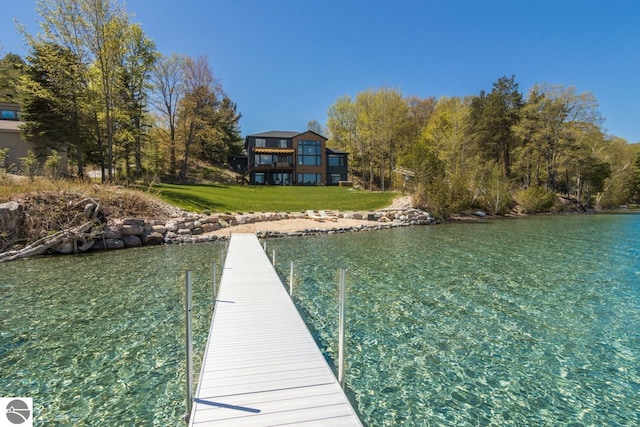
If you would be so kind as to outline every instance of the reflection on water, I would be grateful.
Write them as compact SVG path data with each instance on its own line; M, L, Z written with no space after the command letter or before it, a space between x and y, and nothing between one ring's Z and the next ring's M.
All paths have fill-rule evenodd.
M295 261L295 299L328 358L336 358L338 268L348 267L348 387L365 422L372 426L411 425L640 425L637 403L640 387L640 216L597 216L532 218L299 238L268 240L268 251L276 249L281 277L288 278L289 261ZM184 401L184 269L193 269L196 369L203 349L211 313L210 262L219 260L222 245L215 243L120 251L76 257L43 258L0 265L0 389L3 396L34 397L36 425L183 425Z

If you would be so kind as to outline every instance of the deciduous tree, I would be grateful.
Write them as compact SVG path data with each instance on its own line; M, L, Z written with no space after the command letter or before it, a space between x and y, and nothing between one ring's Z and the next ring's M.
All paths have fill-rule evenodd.
M166 129L169 149L169 166L170 174L174 174L177 168L177 141L176 136L178 107L184 95L184 64L187 58L173 53L171 56L160 56L157 60L152 72L153 94L151 101L160 118L160 129Z
M183 157L179 175L180 181L185 181L187 177L192 146L196 143L202 143L219 137L218 118L217 112L223 93L219 81L215 78L206 58L202 55L195 58L187 58L184 64L184 95L178 107L177 123L180 129L183 143Z

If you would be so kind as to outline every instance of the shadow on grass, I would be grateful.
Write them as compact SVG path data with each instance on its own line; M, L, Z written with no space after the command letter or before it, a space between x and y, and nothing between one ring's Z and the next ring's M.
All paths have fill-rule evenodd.
M160 189L160 197L169 203L191 211L196 211L201 212L205 210L216 211L220 210L223 205L214 202L210 199L200 196L192 194L188 194L180 190L174 190L165 187Z
M227 189L231 187L230 185L219 184L197 183L186 183L182 184L176 183L159 183L161 184L156 184L152 187L162 190L169 188L177 188L200 187L205 187L214 188Z

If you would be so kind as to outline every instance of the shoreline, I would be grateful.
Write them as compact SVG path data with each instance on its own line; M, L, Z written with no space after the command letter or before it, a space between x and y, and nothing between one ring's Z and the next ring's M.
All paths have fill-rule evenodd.
M134 217L117 219L105 222L101 221L99 205L91 200L83 200L85 221L82 225L60 231L17 250L0 253L0 263L41 255L54 254L70 255L80 253L172 244L193 243L228 240L233 233L255 233L259 238L314 235L387 229L404 226L436 224L436 220L427 212L412 207L410 197L404 196L395 199L391 206L383 209L359 212L316 211L279 213L199 214L177 210L171 206L172 216L165 220ZM25 211L17 202L11 202L5 205L5 215L15 225L20 224Z
M9 261L47 254L72 254L168 244L195 243L228 240L233 233L254 233L260 238L292 237L364 231L375 231L407 226L473 222L502 218L519 218L527 215L517 213L504 216L489 215L481 211L461 212L445 221L438 221L427 212L414 207L408 195L395 198L389 207L367 211L318 211L275 213L199 214L182 210L170 205L162 205L160 210L170 214L152 219L140 217L118 218L105 222L98 220L99 207L91 199L83 209L88 222L78 227L63 230L21 249L0 253L0 262ZM7 213L15 224L19 224L23 210L17 203L9 201ZM587 213L591 212L568 209L564 213ZM11 210L12 202L15 208Z

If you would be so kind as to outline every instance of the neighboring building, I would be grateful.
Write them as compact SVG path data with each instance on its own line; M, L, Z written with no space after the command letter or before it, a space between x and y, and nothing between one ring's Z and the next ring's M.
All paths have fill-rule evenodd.
M32 145L22 140L19 130L19 126L23 123L19 121L19 105L11 103L0 103L0 149L8 148L9 150L7 161L7 165L14 165L14 167L19 167L19 158L27 156L27 151L33 149Z
M23 123L20 119L20 105L13 103L0 103L0 149L9 148L7 160L7 164L12 172L16 172L20 170L21 166L20 158L26 157L29 150L33 151L38 157L42 164L50 152L47 148L40 149L32 142L23 140L20 131L20 127ZM61 150L57 153L61 156L61 162L60 167L62 171L66 171L67 163L67 155L66 150Z
M232 161L232 166L235 170L247 175L250 183L256 185L337 185L343 181L347 181L348 153L326 147L327 138L312 131L300 132L280 131L271 131L247 136L245 140L246 164L237 155Z

